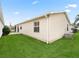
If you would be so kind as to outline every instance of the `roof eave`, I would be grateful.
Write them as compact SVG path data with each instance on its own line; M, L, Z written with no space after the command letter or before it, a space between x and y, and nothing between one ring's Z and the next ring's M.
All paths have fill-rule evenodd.
M40 16L35 17L27 21L22 22L18 24L15 25L17 25L22 24L33 21L40 18L45 17L47 15L57 14L64 13L65 14L67 19L69 23L70 24L71 24L68 17L66 12L62 11L60 12L51 12L44 14Z

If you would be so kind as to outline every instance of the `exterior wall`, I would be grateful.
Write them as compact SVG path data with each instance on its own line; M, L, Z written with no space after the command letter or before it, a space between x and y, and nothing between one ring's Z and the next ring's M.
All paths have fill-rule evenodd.
M0 38L2 34L2 31L3 25L1 21L0 22Z
M68 22L65 14L64 13L61 13L57 14L51 14L48 16L43 17L45 18L39 18L41 19L34 20L30 22L25 23L16 25L16 30L18 33L17 29L18 30L19 27L19 34L20 33L31 36L38 39L39 40L49 43L50 43L59 39L63 37L63 35L67 32L70 32L71 30L69 22ZM40 32L34 32L34 22L37 22L35 21L39 21L40 25L39 28L40 26ZM67 26L68 24L68 29L70 30L67 31ZM22 28L21 30L20 28L21 26Z
M0 4L0 38L2 34L2 29L4 25L3 22L3 20L2 9Z
M19 29L19 25L16 25L15 27L15 31L18 32L19 32L18 29Z
M49 39L48 37L49 42L52 42L61 38L62 38L65 33L68 32L67 29L67 25L68 23L69 32L70 30L69 26L70 28L70 24L68 22L66 17L64 13L60 14L54 14L49 16L49 22L48 20L49 24L48 27L49 25L49 32L48 30L49 36L48 35Z
M34 21L34 20L32 22L28 22L28 23L21 24L19 25L19 29L20 29L19 32L26 35L32 36L32 37L37 38L38 40L44 41L44 42L47 42L47 22L45 17L44 18L40 18L40 19ZM34 32L34 22L39 21L39 32ZM20 27L22 27L22 30L20 29ZM18 27L18 25L16 27ZM40 19L42 19L40 20ZM17 30L17 29L16 30Z

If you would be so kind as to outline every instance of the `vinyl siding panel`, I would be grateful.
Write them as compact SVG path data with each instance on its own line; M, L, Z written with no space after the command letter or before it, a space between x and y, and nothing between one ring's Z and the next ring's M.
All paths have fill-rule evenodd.
M57 13L53 14L49 14L44 16L46 17L38 18L35 20L28 22L21 23L15 26L18 27L19 26L20 31L19 29L19 31L20 33L31 36L38 39L39 40L43 41L47 43L50 43L55 41L63 37L63 35L67 32L71 32L70 22L69 24L68 20L66 16L68 16L64 13ZM36 22L39 21L39 32L34 32L34 22ZM69 31L67 31L67 24L68 26ZM22 27L22 29L20 29L20 27ZM16 29L17 31L17 28Z
M67 21L67 17L66 19L64 12L63 14L54 14L49 16L49 40L48 38L49 42L57 41L55 40L57 40L63 37L63 36L67 31L67 23L68 25L69 26L70 26L69 22ZM70 32L70 29L69 30ZM68 28L69 28L69 27L68 27Z
M21 26L22 28L23 29L18 31L20 32L20 33L28 35L38 39L39 40L46 42L47 42L47 23L46 18L43 18L30 22L22 24L19 25L19 30L20 28ZM34 32L34 22L36 22L39 21L39 32Z
M2 34L2 31L3 25L1 21L0 22L0 38Z

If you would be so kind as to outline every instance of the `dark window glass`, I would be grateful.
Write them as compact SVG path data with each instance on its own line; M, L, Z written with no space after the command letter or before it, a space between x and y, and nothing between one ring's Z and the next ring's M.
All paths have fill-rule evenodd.
M67 25L67 31L69 31L68 24Z
M39 22L34 22L34 32L39 32Z
M34 27L34 32L39 32L39 27Z
M39 26L39 22L34 22L34 26Z
M19 28L22 30L22 27Z

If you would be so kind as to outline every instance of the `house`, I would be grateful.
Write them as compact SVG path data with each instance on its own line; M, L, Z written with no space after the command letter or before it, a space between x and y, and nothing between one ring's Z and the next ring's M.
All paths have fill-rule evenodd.
M15 32L15 26L12 26L10 23L9 28L11 32Z
M32 37L37 38L37 39L47 43L50 43L55 41L63 37L66 32L71 32L71 28L70 25L71 25L67 15L66 12L52 12L45 14L31 19L27 21L20 23L16 25L16 32L22 33L23 34L28 35Z
M1 5L0 7L0 38L2 34L2 28L3 30L4 25L2 13Z

